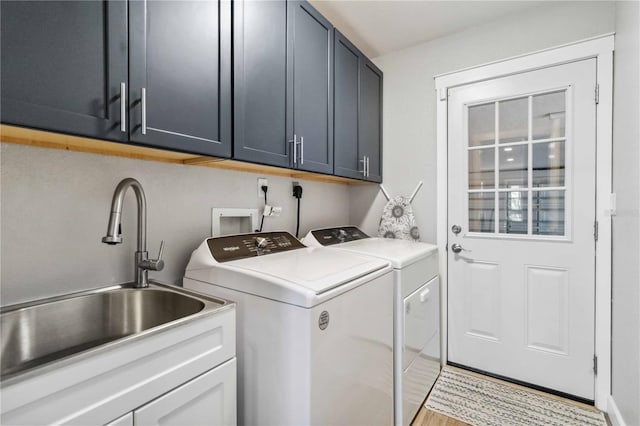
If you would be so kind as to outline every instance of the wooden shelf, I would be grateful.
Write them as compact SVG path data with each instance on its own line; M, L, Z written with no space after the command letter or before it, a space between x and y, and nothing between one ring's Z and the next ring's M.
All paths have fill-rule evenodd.
M331 183L364 185L373 183L353 179L262 165L221 158L209 157L126 144L63 134L0 124L0 141L10 143L48 148L130 158L141 160L207 167L253 173L286 177Z

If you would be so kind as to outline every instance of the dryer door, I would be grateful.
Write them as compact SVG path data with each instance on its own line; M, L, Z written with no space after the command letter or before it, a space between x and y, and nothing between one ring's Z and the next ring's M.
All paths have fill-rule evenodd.
M439 330L439 279L436 277L412 293L404 299L404 323L403 356L403 366L402 370L405 371L430 340Z

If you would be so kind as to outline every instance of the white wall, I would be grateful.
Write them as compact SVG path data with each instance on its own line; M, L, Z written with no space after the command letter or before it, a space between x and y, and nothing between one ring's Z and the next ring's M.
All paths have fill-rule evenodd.
M617 195L617 215L612 219L613 229L613 285L612 364L612 392L613 398L627 425L640 425L640 169L640 2L618 2L616 9L616 28L614 74L614 125L613 179L614 191Z
M425 184L413 205L423 241L435 242L436 236L436 101L433 79L435 75L510 57L614 31L615 7L614 2L541 2L541 6L529 10L525 13L510 16L420 45L378 57L374 61L384 72L384 154L383 170L385 187L394 195L410 194L419 180L423 180ZM350 221L370 232L375 232L385 199L376 187L355 187L351 187Z
M257 175L195 166L186 166L31 147L1 143L1 275L0 304L4 305L133 280L133 255L136 244L136 207L133 192L128 190L123 211L123 244L111 247L100 242L106 231L112 195L117 183L125 177L134 177L140 181L146 191L148 249L152 257L156 256L161 238L166 241L165 268L162 272L150 272L150 277L169 283L180 283L191 252L211 231L211 207L238 207L261 208L262 200L257 197ZM312 227L341 225L348 221L348 185L301 181L303 188L300 231L302 236ZM295 200L291 195L291 179L266 175L269 181L268 203L285 207L282 217L265 219L265 230L286 230L295 233Z

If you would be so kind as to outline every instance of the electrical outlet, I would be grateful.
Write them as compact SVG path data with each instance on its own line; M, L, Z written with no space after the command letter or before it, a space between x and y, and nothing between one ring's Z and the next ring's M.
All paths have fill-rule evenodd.
M292 184L292 190L295 189L296 186L299 186L299 182L295 181L293 181Z
M292 196L298 199L299 199L302 197L303 189L301 185L297 182L292 182Z
M282 207L280 206L275 206L265 205L263 212L263 216L267 217L278 216L282 213Z
M267 186L268 188L268 180L265 178L258 178L258 187L257 185L258 198L263 199L264 197L264 193L262 190L262 186Z

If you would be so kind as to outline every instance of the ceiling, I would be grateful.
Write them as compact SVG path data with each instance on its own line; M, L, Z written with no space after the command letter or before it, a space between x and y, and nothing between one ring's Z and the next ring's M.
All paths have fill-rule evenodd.
M369 57L376 57L397 50L412 46L508 15L517 13L540 4L538 1L455 1L357 0L309 0L313 5Z

